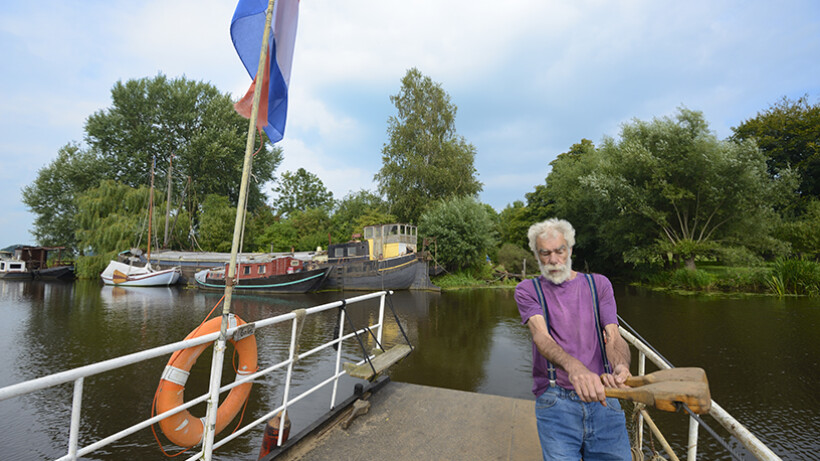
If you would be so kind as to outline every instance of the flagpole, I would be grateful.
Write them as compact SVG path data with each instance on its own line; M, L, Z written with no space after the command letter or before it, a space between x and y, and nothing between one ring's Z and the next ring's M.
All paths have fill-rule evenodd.
M245 208L254 148L256 127L262 90L264 70L267 63L271 25L275 0L269 0L266 12L266 17L258 68L255 79L255 84L251 114L249 124L240 190L238 200L228 273L225 278L225 287L220 336L215 344L211 372L211 386L203 438L203 451L206 460L210 461L215 433L216 414L219 398L220 377L225 346L227 339L226 334L231 306L233 286L236 282L236 269L238 252L246 210Z

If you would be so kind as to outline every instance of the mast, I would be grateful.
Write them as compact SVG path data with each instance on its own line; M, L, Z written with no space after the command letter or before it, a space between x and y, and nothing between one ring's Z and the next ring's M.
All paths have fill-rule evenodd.
M164 235L163 248L167 248L169 240L169 222L171 206L172 184L172 167L173 155L172 153L169 159L169 163L167 185L166 215L165 218L165 230Z
M259 104L261 97L264 70L267 63L273 11L275 0L268 0L265 25L263 35L258 68L256 75L252 107L245 152L240 190L237 207L229 267L225 280L225 292L220 331L220 335L214 346L212 365L212 376L218 376L222 367L224 352L226 347L228 318L231 311L232 288L235 281L238 250L240 243L246 210L245 206L253 156L256 124L258 118ZM203 449L206 461L210 460L215 432L216 410L219 400L219 379L212 379L207 412L203 430Z
M153 206L154 184L154 177L155 157L152 157L152 161L150 173L150 180L149 203L148 230L147 255L147 265L150 266L151 243L152 233L152 222Z

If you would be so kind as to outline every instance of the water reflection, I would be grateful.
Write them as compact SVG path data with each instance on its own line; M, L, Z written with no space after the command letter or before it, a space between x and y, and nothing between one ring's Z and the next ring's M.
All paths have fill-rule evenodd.
M677 366L699 366L707 369L714 398L785 459L810 459L820 448L815 435L820 426L820 403L813 384L820 371L815 335L820 322L818 301L806 298L758 298L738 299L684 298L616 287L620 315ZM195 329L219 300L222 294L175 288L150 289L103 287L94 281L69 284L0 281L0 356L0 387L179 340ZM441 293L399 292L390 300L416 351L391 370L393 380L520 398L531 399L529 332L520 322L511 290L484 289ZM67 439L72 386L63 386L26 397L0 402L0 459L31 460L63 456ZM86 381L81 434L82 445L150 417L152 399L167 356ZM268 296L234 295L233 311L248 322L342 299L343 293L319 293L310 295ZM143 431L87 459L163 459L150 431ZM243 421L259 418L281 403L284 373L269 376L254 385ZM290 323L257 331L260 368L284 359L290 335ZM336 312L309 317L304 328L301 351L309 350L334 336L339 324ZM322 378L315 370L336 365L332 349L301 360L295 365L294 389L308 389ZM313 402L300 402L291 409L295 433L330 407L329 391ZM256 459L261 436L258 430L240 438L221 451L224 457ZM680 454L684 452L687 422L680 414L653 414L662 429L678 433L669 437ZM185 396L205 393L211 352L204 352L192 370ZM376 319L374 310L354 305L348 307L349 322L359 327ZM388 346L405 341L388 308L383 342ZM702 431L700 459L729 459ZM362 354L353 341L342 352L351 361ZM350 394L356 380L348 378L342 383L340 400ZM373 338L365 338L365 348L374 347ZM191 413L204 416L203 408L194 408Z

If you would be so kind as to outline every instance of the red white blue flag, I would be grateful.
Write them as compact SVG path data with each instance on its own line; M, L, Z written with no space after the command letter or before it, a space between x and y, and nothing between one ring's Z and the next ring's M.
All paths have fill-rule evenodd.
M270 32L268 60L262 78L262 91L256 128L264 130L273 144L283 139L287 112L288 90L297 25L299 0L276 0L274 8ZM235 108L240 115L250 118L262 40L266 19L266 10L269 0L239 0L230 27L231 38L242 63L254 81L245 96L235 104Z

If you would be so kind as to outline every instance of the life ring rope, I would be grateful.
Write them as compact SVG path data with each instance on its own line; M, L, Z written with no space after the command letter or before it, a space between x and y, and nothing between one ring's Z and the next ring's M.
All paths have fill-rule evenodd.
M184 391L192 367L203 351L213 343L206 343L174 352L162 372L152 406L152 415L164 413L184 404ZM172 456L165 452L153 426L154 436L162 451L168 457L176 456L201 443L205 425L205 417L196 418L186 409L160 421L159 424L165 436L173 443L187 449ZM215 432L219 433L239 414L244 414L252 384L249 382L233 387L217 409ZM257 358L256 339L253 334L238 341L229 340L234 345L233 362L237 380L258 371ZM190 339L220 331L222 318L216 317L209 320L207 318L184 339ZM229 329L244 324L243 320L233 314L228 314ZM223 300L219 299L208 317ZM239 424L243 421L240 415Z

